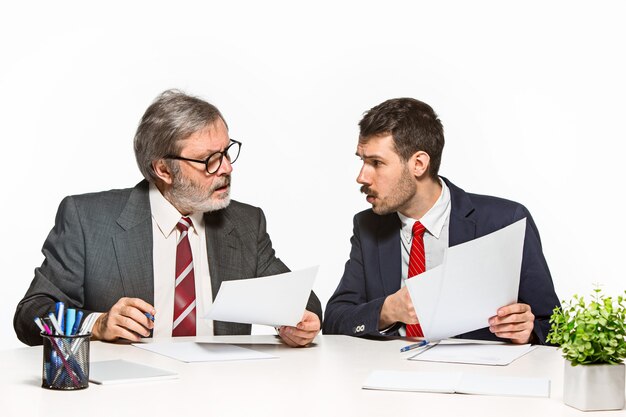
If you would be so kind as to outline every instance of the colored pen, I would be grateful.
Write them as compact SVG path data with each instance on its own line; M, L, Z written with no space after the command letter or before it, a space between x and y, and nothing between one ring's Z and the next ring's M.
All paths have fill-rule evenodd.
M62 330L64 329L65 313L65 306L63 302L58 302L55 304L56 310L56 318L60 329Z
M48 316L50 319L55 330L57 335L65 336L64 335L64 333L59 324L57 319L54 314L55 313L50 312Z
M74 326L76 315L76 310L72 308L68 308L66 313L65 324L65 334L70 336L73 335L72 330Z
M81 322L84 314L82 310L79 310L76 314L74 325L72 328L72 330L71 334L74 335L78 334L80 327Z
M48 335L52 335L53 333L51 327L52 327L52 323L49 317L48 316L41 318L43 326L45 330Z
M35 323L40 329L42 333L47 333L46 328L45 330L44 325L43 323L39 317L35 317L34 321Z
M147 318L153 322L154 322L155 318L151 313L147 312L144 313ZM153 329L150 329L150 332L149 337L152 337L153 335Z
M426 340L422 340L422 341L417 343L406 346L400 349L400 352L405 352L417 348L428 345L430 343Z

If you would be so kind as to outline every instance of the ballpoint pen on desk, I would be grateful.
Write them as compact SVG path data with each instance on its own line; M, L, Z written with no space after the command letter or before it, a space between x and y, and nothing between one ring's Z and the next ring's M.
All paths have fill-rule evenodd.
M404 347L400 349L400 352L404 352L408 351L421 347L425 346L429 344L429 341L425 340L423 340L421 341Z

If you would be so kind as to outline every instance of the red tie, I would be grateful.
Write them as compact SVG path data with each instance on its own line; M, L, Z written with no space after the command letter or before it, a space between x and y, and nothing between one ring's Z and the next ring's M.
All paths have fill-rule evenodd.
M425 255L423 237L426 228L418 221L413 224L413 236L409 263L408 278L411 278L420 274L426 270L425 263ZM407 337L424 337L420 324L406 324L406 333Z
M172 336L196 336L196 311L195 284L192 253L188 237L188 228L192 225L191 220L187 217L182 217L177 224L177 228L180 232L180 236L177 243L176 262L175 297L174 304L174 318Z

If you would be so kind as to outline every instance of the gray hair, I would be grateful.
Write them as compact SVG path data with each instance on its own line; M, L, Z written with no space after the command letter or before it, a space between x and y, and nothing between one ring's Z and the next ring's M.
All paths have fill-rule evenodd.
M154 182L158 178L153 167L153 162L169 155L176 155L180 148L179 141L184 139L210 125L220 119L226 123L219 110L211 104L197 97L188 95L179 90L171 89L165 91L158 96L148 108L141 119L134 138L134 148L137 164L142 174L147 181Z

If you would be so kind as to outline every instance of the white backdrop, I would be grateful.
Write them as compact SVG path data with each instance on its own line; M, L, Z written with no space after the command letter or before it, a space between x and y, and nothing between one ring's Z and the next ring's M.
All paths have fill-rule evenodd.
M3 295L0 305L0 348L20 346L12 328L13 312L42 260L40 247L53 224L58 204L64 195L132 186L141 179L132 151L133 132L146 107L161 90L176 87L211 101L221 109L231 128L231 136L243 142L242 155L234 167L233 197L264 208L268 221L268 228L279 257L293 269L320 263L322 267L314 288L324 305L336 286L348 256L353 214L368 207L355 182L359 166L356 155L357 123L364 111L390 97L411 96L430 103L443 120L447 139L441 172L467 191L496 195L525 203L537 221L559 298L590 291L594 282L603 283L610 294L624 289L622 236L626 235L622 212L624 205L623 143L625 138L626 59L624 51L626 8L623 1L427 2L408 1L224 2L80 2L37 2L0 5L0 125L3 151L1 216L4 233L0 246Z

